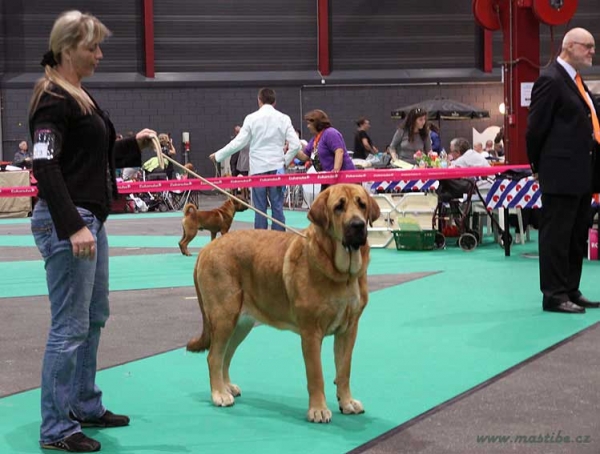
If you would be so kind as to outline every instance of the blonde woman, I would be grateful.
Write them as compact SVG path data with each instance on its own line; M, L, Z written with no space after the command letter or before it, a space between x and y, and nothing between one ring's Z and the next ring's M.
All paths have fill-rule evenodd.
M159 142L161 146L161 150L163 154L172 158L176 155L176 151L173 145L172 140L169 134L162 133L158 135ZM173 179L174 165L169 161L165 159L165 172L169 180Z
M76 11L62 13L55 22L50 35L49 48L42 61L46 75L35 84L30 106L29 123L33 146L33 173L38 182L39 200L32 215L31 226L36 244L44 259L51 311L51 322L42 369L40 443L42 448L75 452L100 451L100 443L82 433L81 427L112 427L129 425L129 417L114 414L105 408L102 401L102 393L95 383L97 351L101 332L109 315L108 292L108 245L104 225L110 210L112 196L116 193L115 167L139 167L141 163L140 147L156 132L145 128L134 137L115 141L116 134L111 121L81 84L82 79L92 75L103 56L99 45L110 32L96 17Z

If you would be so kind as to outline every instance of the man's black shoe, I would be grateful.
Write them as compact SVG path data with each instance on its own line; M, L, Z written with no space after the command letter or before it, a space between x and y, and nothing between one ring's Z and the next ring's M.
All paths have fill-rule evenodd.
M543 308L544 311L552 312L569 313L585 313L585 309L582 307L570 301L566 301L558 304L559 305L545 306Z
M581 296L577 298L572 298L572 301L579 306L585 308L598 308L600 307L600 303L598 302L593 302L582 296Z
M96 452L101 450L101 444L97 441L88 437L81 432L77 432L63 440L51 443L41 444L42 449L54 450L70 452Z
M82 427L90 428L88 427L103 428L120 427L129 425L130 419L128 416L122 415L117 415L108 410L99 418L95 419L82 420L78 418L72 414L70 415L72 419L79 422Z

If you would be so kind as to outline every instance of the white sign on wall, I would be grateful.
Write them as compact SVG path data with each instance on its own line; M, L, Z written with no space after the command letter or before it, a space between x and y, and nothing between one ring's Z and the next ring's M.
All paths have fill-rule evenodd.
M522 83L521 84L521 107L529 107L531 103L531 96L532 90L534 83L532 82L524 82Z

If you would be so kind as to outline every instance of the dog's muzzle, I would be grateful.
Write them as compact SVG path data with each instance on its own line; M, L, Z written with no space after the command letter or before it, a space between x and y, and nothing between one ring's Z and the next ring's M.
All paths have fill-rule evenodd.
M349 223L344 226L342 245L347 249L352 250L358 250L360 247L365 245L367 241L367 226L365 221L361 219L357 218L353 218Z

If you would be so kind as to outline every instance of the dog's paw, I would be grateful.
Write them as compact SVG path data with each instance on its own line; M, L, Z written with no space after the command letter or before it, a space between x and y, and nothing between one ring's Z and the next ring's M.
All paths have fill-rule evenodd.
M322 408L309 408L307 415L308 422L321 423L330 423L332 416L332 412L326 407Z
M361 414L365 411L363 406L361 402L357 400L353 399L348 400L339 402L340 407L339 407L342 414Z
M227 387L229 392L233 397L237 397L241 396L241 390L237 385L230 383L226 385L228 386Z
M212 391L212 400L214 405L220 407L226 407L234 405L235 402L234 397L231 393L227 391L223 392L217 391Z

